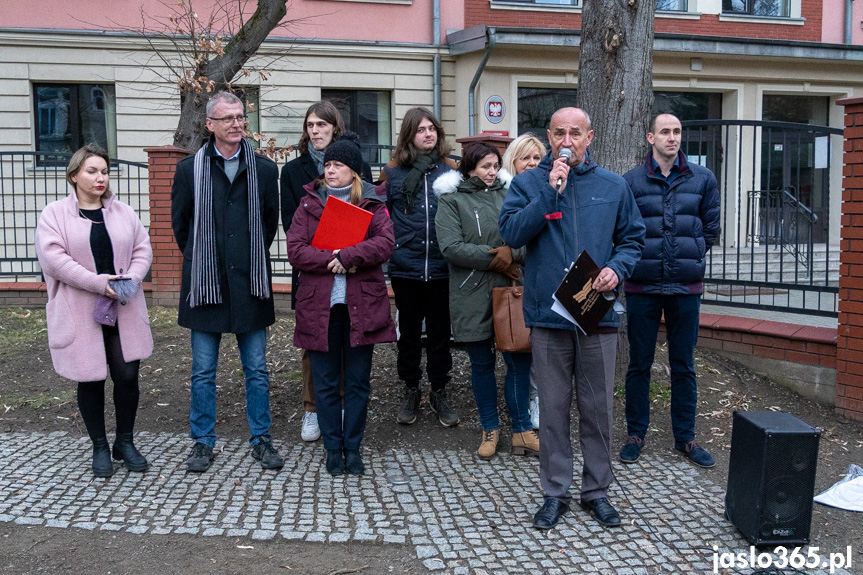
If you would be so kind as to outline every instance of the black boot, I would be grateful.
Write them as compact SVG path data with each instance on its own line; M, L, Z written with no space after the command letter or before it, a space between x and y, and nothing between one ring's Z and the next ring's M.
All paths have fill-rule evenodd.
M341 448L336 450L327 450L326 465L327 472L334 476L345 474L345 466Z
M412 424L416 421L421 399L421 393L419 388L406 387L404 395L403 404L401 409L397 416L398 423L406 425Z
M93 441L93 455L92 470L95 477L111 477L114 472L113 464L111 458L111 454L107 438L101 438Z
M132 431L125 433L117 433L112 452L114 459L120 460L124 461L126 468L130 471L143 471L147 470L149 465L145 457L141 455L134 445Z
M346 449L345 452L345 468L348 473L354 475L363 475L365 469L360 452L357 448L356 450Z

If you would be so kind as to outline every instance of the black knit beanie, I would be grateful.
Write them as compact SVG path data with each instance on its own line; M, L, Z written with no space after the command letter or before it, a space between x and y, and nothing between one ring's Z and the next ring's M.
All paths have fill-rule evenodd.
M355 133L350 131L346 131L341 134L340 139L330 144L326 149L324 156L324 166L328 162L333 161L337 161L348 166L358 175L362 175L363 169L363 160L359 146L359 136Z

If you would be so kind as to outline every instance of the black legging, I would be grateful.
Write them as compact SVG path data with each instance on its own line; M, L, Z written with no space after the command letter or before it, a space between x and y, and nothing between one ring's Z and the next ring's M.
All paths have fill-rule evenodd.
M133 431L139 399L138 377L140 361L124 362L118 328L104 325L102 329L108 366L114 386L113 392L116 414L116 433L128 433ZM77 398L79 409L91 440L106 439L105 418L105 379L102 380L78 383Z

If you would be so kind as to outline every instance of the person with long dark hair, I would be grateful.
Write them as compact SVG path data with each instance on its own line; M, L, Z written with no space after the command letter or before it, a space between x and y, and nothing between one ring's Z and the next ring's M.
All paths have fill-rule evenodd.
M422 377L422 328L425 321L426 341L426 374L431 387L428 403L442 425L449 427L459 424L459 417L449 404L445 390L452 364L450 348L451 325L450 327L447 265L441 254L435 228L437 201L432 189L435 180L441 175L454 169L456 164L446 157L449 150L442 124L427 108L417 107L406 111L392 159L384 169L387 203L394 226L395 248L388 268L398 313L399 333L397 363L397 375L406 385L403 403L396 419L399 423L407 425L416 422L421 401L420 381Z
M149 269L153 257L149 237L134 209L118 200L110 188L110 158L104 150L91 143L75 152L67 167L66 178L73 191L65 198L48 204L41 214L35 234L35 247L48 292L46 311L49 347L55 371L62 376L78 382L77 399L82 418L93 445L92 472L97 477L111 477L114 472L112 457L123 461L129 471L145 471L149 464L132 443L139 398L139 361L150 356L153 346L146 304L140 284ZM105 418L105 382L110 370L116 415L116 436L112 449L108 443Z
M393 342L396 337L382 264L390 257L394 244L392 226L384 205L377 197L374 185L361 181L362 159L355 134L347 133L344 137L327 148L324 157L324 172L321 178L308 186L288 234L288 255L294 266L301 270L303 278L297 293L294 345L309 352L319 424L326 452L326 469L332 475L350 474L363 475L365 468L360 452L367 417L374 343ZM320 249L312 245L326 204L333 196L373 213L364 239L355 245L335 250ZM344 379L344 414L342 418L339 380Z
M477 453L480 459L489 460L495 456L500 433L492 304L492 290L496 287L504 287L519 278L519 264L524 262L524 249L514 251L502 241L498 225L498 218L512 175L500 169L501 157L497 150L484 143L474 143L465 150L458 171L445 174L435 181L434 190L438 197L436 227L441 251L449 266L449 288L450 312L455 340L463 343L471 361L471 381L483 434ZM529 413L529 385L531 361L530 353L501 352L507 368L504 385L504 393L512 427L511 451L514 455L539 455L539 439L531 424Z

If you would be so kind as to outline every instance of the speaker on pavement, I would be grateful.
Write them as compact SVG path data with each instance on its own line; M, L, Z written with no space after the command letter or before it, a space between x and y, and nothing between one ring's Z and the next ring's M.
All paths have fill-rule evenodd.
M803 545L809 542L815 478L820 431L787 413L779 412L735 412L733 418L729 472L725 504L725 515L750 543L758 546L781 545Z

